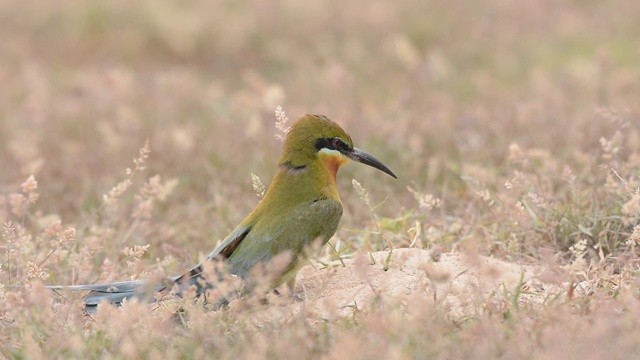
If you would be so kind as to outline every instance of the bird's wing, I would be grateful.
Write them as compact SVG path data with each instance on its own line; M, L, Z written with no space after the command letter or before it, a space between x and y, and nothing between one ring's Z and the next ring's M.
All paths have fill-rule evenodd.
M273 256L289 254L293 265L299 257L302 251L317 239L321 239L323 245L336 232L342 212L341 202L330 199L323 199L300 204L281 216L259 219L241 241L233 245L233 251L229 253L227 260L230 271L235 274L244 277L254 265L260 262L265 263L271 260Z
M291 209L282 209L273 216L250 216L227 236L207 257L205 261L217 259L225 260L229 266L228 270L233 274L244 277L256 263L269 261L275 255L291 252L292 256L296 257L303 248L309 245L319 237L325 242L335 233L342 213L342 206L340 202L332 199L320 199L314 201L301 203ZM200 289L199 285L195 283L202 273L202 262L195 266L188 272L172 279L177 283L195 285Z
M221 255L224 259L229 258L239 245L244 239L251 230L251 226L243 226L242 224L235 229L207 256L207 260L211 260Z

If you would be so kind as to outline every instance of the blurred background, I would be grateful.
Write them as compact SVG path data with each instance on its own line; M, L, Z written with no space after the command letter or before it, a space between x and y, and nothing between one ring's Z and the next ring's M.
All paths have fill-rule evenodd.
M37 255L41 261L50 245L41 233L52 220L77 229L76 243L54 255L71 269L56 276L59 282L105 279L105 258L117 264L123 246L151 244L146 265L179 272L215 246L258 203L249 174L256 174L268 185L282 145L275 137L275 106L281 105L291 121L306 113L322 113L344 126L359 147L375 155L398 174L398 182L366 167L350 165L341 170L339 182L345 207L344 228L369 229L378 221L396 246L408 246L416 235L425 248L439 242L448 249L464 246L466 239L474 239L483 252L516 258L508 243L515 240L520 255L529 254L527 243L564 251L580 236L576 223L548 220L557 207L540 216L528 209L532 223L514 226L513 207L527 198L543 202L567 201L576 190L584 198L611 175L606 169L627 164L620 177L631 180L640 147L637 116L640 109L640 1L543 0L537 1L295 1L66 1L45 2L5 0L0 3L0 222L10 222L32 235L20 245L27 259ZM21 185L32 174L38 182L38 201L30 204L12 194L28 194ZM375 219L351 186L352 177L360 181L377 207ZM125 178L132 181L115 206L106 206L103 197ZM148 138L151 152L142 170L126 174ZM362 233L340 230L338 240L370 248ZM443 201L440 207L419 206L429 193ZM616 207L626 203L624 189L617 189ZM520 190L508 193L504 186L507 181Z

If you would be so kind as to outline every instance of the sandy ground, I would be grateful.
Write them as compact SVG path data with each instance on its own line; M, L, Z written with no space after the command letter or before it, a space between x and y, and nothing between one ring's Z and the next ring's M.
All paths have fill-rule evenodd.
M322 269L308 265L299 272L297 280L296 293L306 300L293 305L295 308L311 307L323 317L348 316L355 311L364 311L378 299L390 304L405 304L409 301L428 301L441 306L452 318L461 318L477 314L478 308L492 299L505 299L506 294L513 294L521 290L523 300L544 301L552 291L556 293L562 288L556 285L543 283L539 277L546 269L529 266L523 266L482 256L471 256L458 253L436 253L420 249L403 248L394 250L390 258L388 251L372 253L375 264L367 253L342 263L338 262ZM389 257L386 271L385 266Z

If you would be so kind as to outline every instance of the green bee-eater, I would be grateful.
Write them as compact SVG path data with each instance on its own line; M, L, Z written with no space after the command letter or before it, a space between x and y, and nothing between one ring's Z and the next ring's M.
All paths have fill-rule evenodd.
M244 278L257 263L266 263L278 254L290 253L290 264L279 278L281 282L294 280L303 250L316 241L323 245L336 233L343 210L336 183L337 170L351 159L372 166L396 178L395 174L376 158L353 146L350 136L336 123L322 115L305 115L293 124L285 139L283 152L278 163L278 170L264 197L257 206L207 257L205 261L222 260L230 273ZM149 290L145 281L129 281L120 283L50 287L57 290L90 290L89 294L84 297L87 312L93 312L102 301L119 305L125 299L144 296ZM184 274L170 279L182 287L194 285L199 296L207 287L202 285L202 262ZM154 291L164 291L168 285L155 286Z

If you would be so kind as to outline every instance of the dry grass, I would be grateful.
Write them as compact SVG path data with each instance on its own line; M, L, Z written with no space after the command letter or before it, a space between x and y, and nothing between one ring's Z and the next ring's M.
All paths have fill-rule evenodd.
M4 357L295 358L628 358L639 352L640 248L640 47L639 2L554 1L432 2L219 1L159 2L92 1L80 3L66 0L47 3L8 1L0 3L0 52L0 219L1 227L0 351ZM578 284L589 296L574 296L573 291L540 303L520 302L523 289L507 289L497 297L476 299L477 311L460 320L432 301L408 298L399 304L380 298L350 318L325 318L310 310L287 312L269 322L256 321L261 311L293 300L275 297L267 306L249 296L224 311L207 311L188 301L168 302L151 312L147 305L133 303L122 309L104 308L94 319L83 316L78 298L54 296L40 284L71 284L133 279L180 273L208 253L257 203L251 173L268 183L282 144L275 138L274 109L281 104L291 120L307 112L322 113L342 124L358 145L387 163L401 179L396 181L363 166L350 165L341 171L339 182L345 208L342 228L332 242L339 254L326 247L318 257L324 261L388 247L418 247L484 254L515 262L548 266L551 282ZM368 193L366 205L350 184L354 177ZM190 318L177 326L172 315L182 305Z

